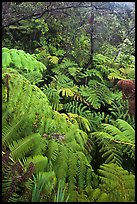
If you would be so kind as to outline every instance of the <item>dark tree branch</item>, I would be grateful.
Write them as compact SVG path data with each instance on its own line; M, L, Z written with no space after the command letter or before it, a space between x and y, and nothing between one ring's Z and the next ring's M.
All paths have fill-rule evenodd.
M45 3L49 3L44 10L42 10L38 12L37 9L37 3L35 2L32 3L35 4L36 8L31 14L24 13L16 15L14 14L13 16L13 13L15 12L11 11L11 5L14 3L18 3L16 2L3 2L2 7L2 17L3 21L2 24L2 28L4 28L14 24L17 23L22 20L26 20L34 17L35 18L40 18L45 14L51 12L64 10L64 12L69 9L86 8L91 8L102 9L106 9L104 8L100 8L90 4L91 5L82 5L88 2L79 2L76 4L71 4L67 6L64 6L56 8L52 7L54 4L51 3L53 2L47 2ZM106 8L107 10L109 9L107 8Z

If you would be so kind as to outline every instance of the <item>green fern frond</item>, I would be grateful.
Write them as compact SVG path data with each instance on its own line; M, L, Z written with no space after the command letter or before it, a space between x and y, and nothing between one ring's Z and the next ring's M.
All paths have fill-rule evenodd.
M22 139L15 141L14 140L10 146L9 144L10 152L11 150L11 154L13 158L14 159L20 159L22 158L28 153L36 146L37 146L40 141L41 137L40 139L40 135L39 133L35 133L33 134L28 136Z
M84 190L82 196L80 193L78 196L78 202L84 202L82 201L89 202L108 202L108 195L102 191L101 192L100 188L97 188L93 189L91 185L89 186L87 186Z
M48 57L47 55L47 57L51 63L56 64L58 64L59 58L58 57L49 55Z
M56 83L57 89L59 90L61 88L70 88L74 87L73 80L71 79L63 73L61 74L53 76L55 77L50 77L54 80L52 82Z
M18 51L15 49L10 49L10 53L12 61L12 63L16 66L14 67L21 68L22 68L22 65L20 56L18 55Z
M7 122L8 118L10 121L11 116L12 115L7 114L9 115L5 115L6 118L5 119L3 115L3 119L2 132L2 144L3 146L7 146L12 143L15 139L19 139L22 132L25 128L26 120L26 116L21 117L17 122L13 121L13 120L9 122L11 123L9 123Z
M28 53L26 53L22 50L2 48L3 56L2 55L3 61L2 59L3 64L2 62L4 68L7 67L11 66L10 65L14 68L19 70L19 71L23 70L22 71L26 70L26 72L31 72L35 71L40 72L44 71L46 69L45 65L38 61L31 55Z
M120 167L115 164L105 164L99 167L101 168L98 170L100 177L101 181L102 179L102 184L100 184L100 188L108 194L109 198L109 202L134 202L135 196L135 178L132 174Z
M55 161L59 153L59 145L56 141L52 140L48 143L48 150L47 151L48 159L52 161L53 163Z
M77 171L78 183L78 187L80 191L86 187L86 180L89 179L91 179L93 170L87 159L87 158L83 152L79 152L75 153L77 154ZM89 170L91 174L89 174L91 175L87 174L88 169ZM88 181L90 182L92 180Z
M125 141L129 142L128 138L122 133L124 132L122 132L116 127L112 125L108 124L102 124L104 127L105 131L109 133L110 135L115 136L113 137L117 140Z
M80 116L77 114L68 113L67 115L70 117L68 118L71 122L72 121L76 120L79 126L79 128L86 132L87 130L89 133L90 129L90 125L89 121L85 118L81 116Z
M112 136L109 134L105 132L95 132L93 133L92 134L93 140L94 138L96 143L97 142L99 149L99 155L101 152L101 157L102 157L105 163L115 163L120 166L122 165L122 152L121 154L118 147L114 145L115 144L111 142L112 140Z
M63 106L60 102L60 100L59 91L57 89L53 88L51 87L53 86L48 86L42 91L45 93L49 100L53 109L53 110L57 110L57 111L61 110Z
M76 154L71 151L69 151L68 162L68 175L67 173L68 177L68 193L70 196L69 195L69 200L67 201L72 202L76 201L77 197L76 189L76 185L77 181L76 180L77 164L77 154Z
M117 125L122 132L134 142L135 140L135 131L131 125L127 122L121 119L117 119L116 121Z
M117 79L121 80L125 78L121 76L120 73L119 71L119 73L113 72L114 73L110 73L108 76L108 79ZM118 71L118 70L117 69L117 71Z
M54 164L54 168L56 173L56 177L57 175L58 180L62 180L66 178L67 174L68 166L67 160L68 162L68 151L69 151L66 145L59 145L59 150L58 155Z
M86 72L87 76L91 76L90 77L95 79L99 79L99 81L104 82L101 72L95 69L90 69L92 70L89 70Z
M105 85L100 83L96 80L90 80L89 82L89 86L83 87L85 86L81 86L80 88L80 92L81 96L83 96L88 103L89 101L89 104L93 106L95 109L99 109L102 103L103 104L105 105L105 103L110 104L113 100L113 98L109 97L113 94L112 93Z
M126 142L129 143L134 144L134 137L135 133L133 129L127 122L120 119L119 119L116 121L119 126L120 124L120 129L114 126L115 125L107 124L103 124L104 128L104 130L114 137L114 139L122 142Z

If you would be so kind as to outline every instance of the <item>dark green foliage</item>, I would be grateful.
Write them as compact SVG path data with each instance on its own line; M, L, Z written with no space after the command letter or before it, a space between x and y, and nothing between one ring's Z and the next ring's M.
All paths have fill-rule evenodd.
M91 136L92 140L94 141L95 147L94 147L93 143L91 144L92 148L95 148L98 153L98 161L94 163L96 169L98 166L98 162L101 164L105 162L106 163L114 163L118 165L118 166L122 166L126 169L128 169L128 168L124 163L123 159L126 154L126 160L127 160L131 161L132 165L133 165L131 171L135 171L134 166L135 168L135 163L134 165L135 159L133 155L134 155L135 144L134 138L135 132L133 128L125 121L120 119L118 119L115 124L115 126L110 124L103 124L101 125L105 128L101 129L104 131L96 132L92 133ZM89 151L93 158L94 154L94 152L92 156L92 153L89 148Z
M133 202L135 198L135 193L134 188L135 186L134 175L125 170L121 167L120 167L115 164L105 164L99 167L101 168L98 170L102 183L101 185L100 183L100 188L108 194L108 201L111 202L112 202L113 199L113 202L129 202L127 201Z

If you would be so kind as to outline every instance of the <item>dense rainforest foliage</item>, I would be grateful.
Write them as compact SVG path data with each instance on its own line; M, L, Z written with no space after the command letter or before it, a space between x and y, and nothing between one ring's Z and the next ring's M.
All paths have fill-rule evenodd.
M3 202L135 202L135 119L128 111L128 100L122 100L122 93L117 87L117 82L124 79L135 80L135 13L134 2L36 2L2 2L2 9L2 196Z

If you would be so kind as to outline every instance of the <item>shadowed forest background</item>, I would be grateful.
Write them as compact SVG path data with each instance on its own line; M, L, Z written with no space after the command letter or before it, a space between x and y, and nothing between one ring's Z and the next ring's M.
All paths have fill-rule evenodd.
M134 108L135 100L130 103L130 96L124 95L123 90L129 89L129 83L125 83L125 88L123 82L135 82L135 2L2 2L2 9L2 198L4 202L135 202L135 112ZM116 83L122 84L120 90Z

